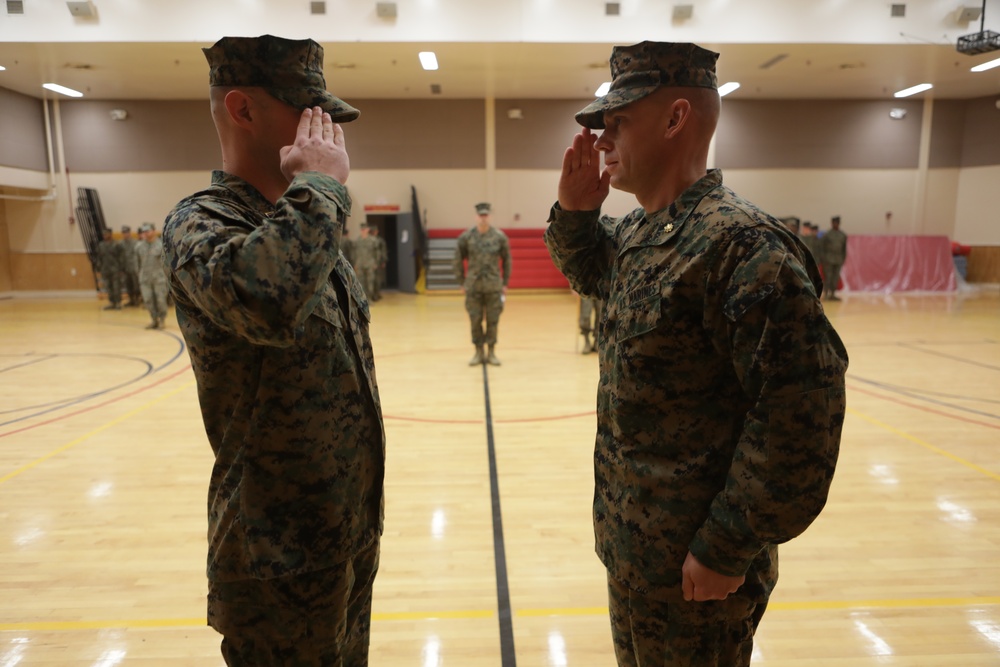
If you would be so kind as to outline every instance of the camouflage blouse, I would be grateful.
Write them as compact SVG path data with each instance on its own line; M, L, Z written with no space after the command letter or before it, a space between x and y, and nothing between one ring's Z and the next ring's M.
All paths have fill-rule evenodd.
M176 303L177 319L188 346L207 435L215 457L208 494L208 577L218 581L274 577L325 568L352 556L371 544L381 532L384 466L384 434L370 338L368 301L339 248L343 223L351 208L346 189L332 178L312 171L298 175L274 206L242 179L216 170L210 187L181 201L167 217L163 235L165 264Z
M555 206L544 239L556 264L579 293L606 301L601 329L595 473L594 517L597 552L612 576L640 593L677 599L681 594L681 567L689 549L706 567L730 576L746 575L745 595L765 600L777 579L777 545L798 535L816 518L825 503L835 469L845 411L846 350L819 302L820 278L811 254L779 222L722 185L721 172L712 170L663 211L647 214L641 208L617 220L591 212L566 212Z

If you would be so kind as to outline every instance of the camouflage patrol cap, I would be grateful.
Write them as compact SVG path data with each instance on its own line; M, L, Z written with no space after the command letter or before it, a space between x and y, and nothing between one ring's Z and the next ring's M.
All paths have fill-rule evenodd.
M268 35L257 37L224 37L212 46L203 50L210 66L210 83L211 87L226 86L244 86L261 87L274 97L299 110L318 106L330 114L334 122L342 123L355 120L361 112L328 92L323 73L323 47L311 39L291 40Z
M486 202L482 202L477 204L476 204L475 208L478 215L487 215L491 213L491 207L490 203Z
M148 231L153 231L155 228L153 224L147 222L141 224L138 228L138 233L144 233Z
M130 233L131 231L131 227L127 225L123 225L121 228L121 232L124 233Z
M635 45L614 47L610 60L612 79L610 91L590 104L574 116L582 126L594 129L604 129L603 113L622 107L646 96L661 87L699 87L717 89L715 66L719 54L690 43L677 43L645 41Z

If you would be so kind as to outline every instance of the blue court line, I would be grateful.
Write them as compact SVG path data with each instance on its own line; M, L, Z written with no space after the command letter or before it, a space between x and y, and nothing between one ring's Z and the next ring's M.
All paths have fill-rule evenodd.
M954 410L968 413L993 419L1000 419L1000 415L973 409L951 403L930 398L917 390L909 390L882 383L877 381L860 377L849 373L846 377L850 380L857 381L893 393L906 396L915 400L933 404ZM981 400L983 399L969 399L968 400Z
M52 358L58 355L47 355L32 359L23 363L7 367L0 369L0 373L1 373L20 368L44 361Z
M916 346L921 343L914 344L900 343L899 346L916 351L953 360L972 365L994 370L1000 371L1000 367L988 364L958 356L921 348Z

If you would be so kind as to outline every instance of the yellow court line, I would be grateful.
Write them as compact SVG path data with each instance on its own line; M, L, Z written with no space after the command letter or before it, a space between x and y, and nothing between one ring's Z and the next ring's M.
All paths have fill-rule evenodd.
M847 408L847 412L855 415L872 424L913 442L933 452L994 479L1000 482L1000 474L989 470L940 448L912 435L882 422L870 416L855 409Z
M784 602L773 602L768 605L768 611L815 611L874 608L897 609L916 609L940 607L968 607L1000 605L1000 596L978 597L855 600ZM156 628L203 627L207 625L206 618L194 618L108 620L100 621L50 621L7 623L0 623L0 632L23 631L57 631ZM372 622L400 621L460 620L494 618L494 610L452 610L436 612L416 612L372 613ZM524 609L516 611L515 615L519 617L572 616L608 616L608 607L584 607L580 608L558 608Z
M0 477L0 485L5 482L51 458L66 451L96 435L117 425L137 414L152 407L195 384L193 380L185 384L105 424L74 440L17 469L12 472Z

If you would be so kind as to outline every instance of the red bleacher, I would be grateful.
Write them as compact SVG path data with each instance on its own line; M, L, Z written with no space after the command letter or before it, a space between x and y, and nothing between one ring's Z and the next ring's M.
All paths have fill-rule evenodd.
M568 281L555 267L543 242L544 228L514 228L501 230L509 237L512 259L512 269L509 288L569 288ZM465 229L428 229L428 238L457 238Z

